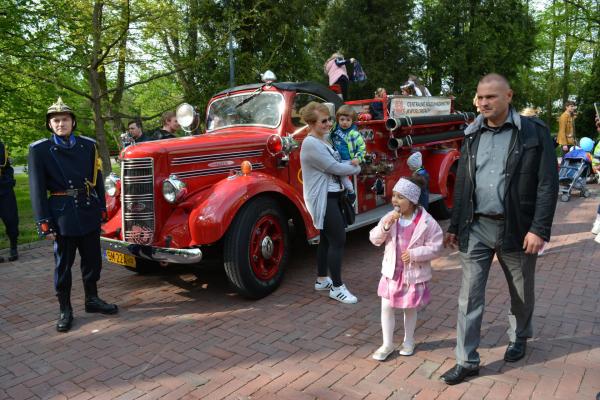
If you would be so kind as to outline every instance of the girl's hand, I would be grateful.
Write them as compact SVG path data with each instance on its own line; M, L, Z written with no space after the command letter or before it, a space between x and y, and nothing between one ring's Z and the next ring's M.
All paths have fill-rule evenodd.
M401 214L395 209L392 213L383 218L385 218L383 226L386 231L390 229L391 225L397 221L400 218Z
M410 254L408 250L406 250L402 253L401 258L402 260L405 265L408 265L410 262Z

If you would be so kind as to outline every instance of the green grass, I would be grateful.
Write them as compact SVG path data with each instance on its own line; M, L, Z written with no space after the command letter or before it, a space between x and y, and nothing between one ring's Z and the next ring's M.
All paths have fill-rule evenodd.
M33 242L39 240L36 227L30 200L28 178L27 174L15 174L16 184L15 191L19 216L19 228L20 234L17 242L20 244ZM0 225L0 249L4 249L9 247L9 241L4 229L4 225Z

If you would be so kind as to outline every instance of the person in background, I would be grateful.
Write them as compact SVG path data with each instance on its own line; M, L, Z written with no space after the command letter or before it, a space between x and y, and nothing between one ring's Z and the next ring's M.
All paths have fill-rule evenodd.
M135 143L140 143L150 141L152 139L143 133L141 123L137 121L130 121L128 124L128 132L133 139Z
M520 111L520 115L528 117L534 117L539 118L540 112L542 111L538 108L530 107L525 107Z
M324 64L324 72L328 75L329 87L336 84L340 86L342 91L342 98L345 102L349 99L348 94L349 77L347 69L347 66L355 61L354 57L347 60L343 57L345 56L339 52L335 52L328 58Z
M352 304L358 301L343 283L341 271L343 252L346 238L345 221L341 211L340 200L343 190L339 177L358 174L361 170L359 166L342 163L339 154L331 145L327 137L332 127L332 119L326 104L311 102L300 110L301 118L309 125L309 131L301 146L300 157L303 180L303 195L305 204L315 226L320 232L320 239L317 252L317 279L314 285L316 291L329 291L329 297L343 303Z
M557 141L561 148L564 155L569 151L569 147L576 144L576 138L575 134L574 123L576 116L576 104L572 101L567 101L565 104L565 110L559 118L559 130L557 136Z
M417 309L428 304L431 296L428 284L432 277L431 260L436 259L442 249L443 239L443 232L437 221L418 204L421 189L425 184L423 177L401 178L393 188L392 203L394 210L386 214L370 232L370 241L377 246L386 245L382 264L381 277L378 288L378 294L381 298L381 318L383 345L373 353L372 358L383 362L395 349L393 338L395 322L395 308L403 309L404 317L404 339L399 355L408 356L413 354L415 346L414 334L417 320Z
M176 138L175 132L180 129L180 126L176 119L176 114L172 111L168 111L162 114L161 121L162 127L157 129L154 133L154 137L153 140L159 140L172 138Z
M449 385L461 383L468 377L478 375L480 360L478 352L485 301L485 289L492 262L496 256L506 277L511 303L509 314L509 343L504 354L505 362L515 362L525 357L527 339L533 335L532 323L535 299L534 283L537 254L544 242L550 240L552 224L558 197L558 174L555 155L548 129L542 121L536 118L521 117L511 105L513 93L507 78L493 72L481 78L477 87L477 99L481 114L466 129L456 176L452 217L444 242L445 246L458 247L462 268L462 282L458 300L456 365L441 375L440 379Z
M370 113L375 120L382 120L384 117L384 101L377 101L370 104ZM374 99L387 99L387 93L385 88L379 87L374 93Z
M415 93L416 96L431 96L431 94L427 88L422 84L420 80L416 75L412 74L410 74L408 78L407 84L411 84L413 86Z
M0 139L0 217L5 225L6 233L10 243L10 250L8 258L8 262L16 261L18 257L17 241L19 234L19 223L17 203L14 188L16 184L14 177L14 171L10 163L8 151L3 142ZM6 260L2 257L0 257L0 264Z
M600 243L600 204L598 204L597 214L596 215L595 222L593 223L591 232L596 235L595 239L595 242ZM598 133L600 134L600 116L596 115L595 120L595 126ZM595 146L597 147L600 145L600 141L599 144Z
M422 177L425 183L421 189L419 200L419 205L428 211L429 199L429 187L430 177L428 173L425 169L422 164L422 152L416 151L409 156L407 160L407 164L409 168L412 172L413 176L418 176Z
M74 133L76 126L76 118L70 107L60 99L49 107L46 116L46 128L53 134L49 137L30 144L28 162L30 195L39 235L45 239L54 241L54 284L60 308L60 312L56 327L58 332L66 332L70 330L73 320L73 311L71 303L72 275L71 270L77 250L81 258L81 273L85 294L85 312L90 313L115 314L119 308L114 304L109 304L98 297L97 283L100 278L102 263L100 240L101 222L107 219L103 181L95 140Z
M343 163L357 166L365 161L366 147L363 137L354 123L356 120L356 113L351 106L346 105L342 105L336 113L336 124L330 135L330 139L340 156ZM352 181L349 176L342 176L341 181L346 191L351 204L356 201L356 195Z

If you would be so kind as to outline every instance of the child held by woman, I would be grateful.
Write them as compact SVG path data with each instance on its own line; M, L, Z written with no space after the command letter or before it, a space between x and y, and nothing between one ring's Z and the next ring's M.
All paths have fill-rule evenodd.
M383 362L395 349L393 338L395 323L395 308L401 308L404 314L404 340L399 355L412 356L415 346L414 335L417 319L417 310L430 302L430 290L428 284L432 277L431 260L437 258L443 244L443 233L441 228L431 215L418 204L421 190L425 183L421 176L413 176L408 178L401 178L393 188L392 203L394 210L385 215L370 233L370 241L377 246L385 245L378 295L382 298L381 313L381 320L383 339L383 345L373 353L372 358Z
M366 146L363 138L361 134L354 123L356 121L357 115L353 108L347 105L342 105L336 113L336 123L330 136L331 141L341 157L342 163L349 164L356 166L363 162L366 152ZM341 178L341 183L347 191L348 198L353 204L356 199L356 195L353 184L349 176L345 176Z

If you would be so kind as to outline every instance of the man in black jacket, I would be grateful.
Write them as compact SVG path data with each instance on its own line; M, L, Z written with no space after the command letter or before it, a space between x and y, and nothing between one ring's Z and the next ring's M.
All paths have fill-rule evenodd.
M509 344L504 355L505 362L514 362L524 357L527 338L532 336L532 320L534 305L534 274L537 254L544 242L549 240L558 193L557 163L548 129L539 119L520 116L511 106L512 91L506 78L497 74L488 74L481 79L477 88L477 101L481 114L466 130L458 168L454 194L454 207L451 221L444 243L453 247L458 245L463 271L462 283L458 303L456 365L441 376L442 381L450 385L462 382L466 377L478 374L480 358L477 351L485 301L485 288L491 264L496 254L507 280L511 301L509 316Z

